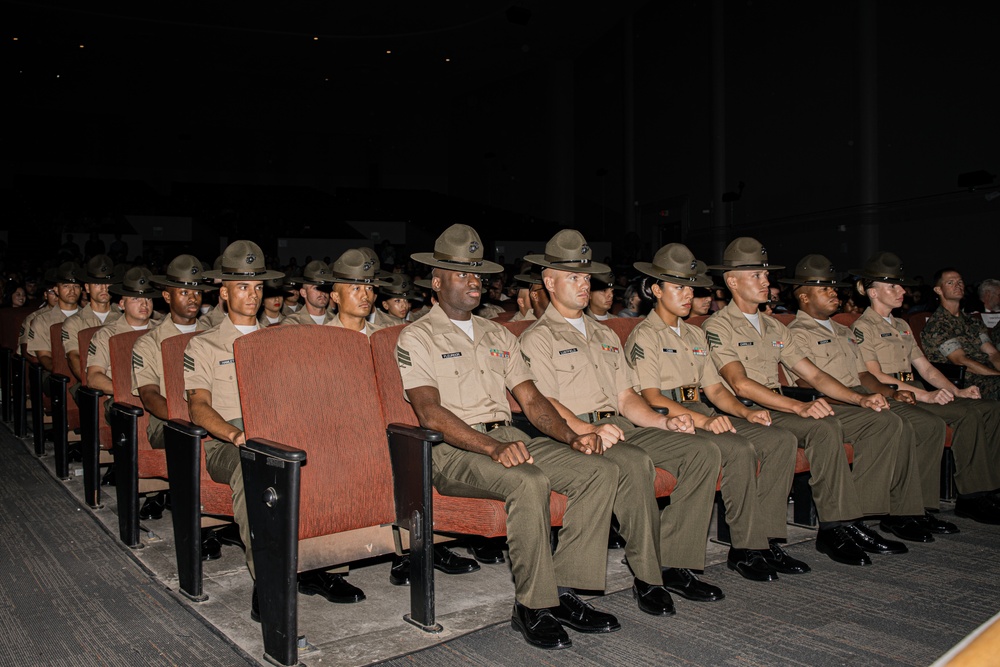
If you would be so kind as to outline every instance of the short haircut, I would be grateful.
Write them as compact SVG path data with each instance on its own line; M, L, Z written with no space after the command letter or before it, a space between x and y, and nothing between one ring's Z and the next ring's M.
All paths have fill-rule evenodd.
M958 269L948 266L936 270L933 276L933 286L939 286L942 278L944 274L948 272L952 272L959 273Z

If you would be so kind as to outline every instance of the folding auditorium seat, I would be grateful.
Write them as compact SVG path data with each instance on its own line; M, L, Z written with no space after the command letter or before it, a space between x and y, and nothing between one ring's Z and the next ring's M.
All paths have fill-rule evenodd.
M83 458L84 494L86 503L93 508L101 507L101 485L100 466L111 464L111 430L104 417L104 404L109 398L101 391L93 389L87 385L87 375L84 371L78 395L78 404L80 417L81 451ZM88 353L91 340L100 327L91 327L80 331L78 335L81 369L87 369Z
M49 388L52 416L52 438L54 446L55 472L60 479L65 480L69 478L69 445L70 441L79 442L79 434L70 431L78 431L80 427L80 416L78 407L67 389L74 382L63 343L62 336L63 323L52 324L50 329L53 372L49 378Z

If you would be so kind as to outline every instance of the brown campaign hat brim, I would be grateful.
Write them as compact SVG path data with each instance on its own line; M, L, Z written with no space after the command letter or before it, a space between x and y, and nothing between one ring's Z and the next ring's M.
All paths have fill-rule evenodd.
M847 283L836 280L801 278L794 277L790 278L780 278L777 282L782 284L798 286L810 286L833 287L851 287L850 283Z
M546 255L538 254L525 256L524 260L541 267L560 271L591 274L598 273L607 273L612 271L611 267L602 263L589 260L585 263L576 260L570 261L553 260L546 259Z
M187 289L194 291L202 291L204 292L218 290L217 286L204 283L201 279L197 281L188 282L172 279L168 276L164 275L155 275L150 279L157 287L166 288L170 287L174 288ZM204 276L204 274L199 274L199 276Z
M458 260L443 260L435 257L435 253L431 252L410 254L412 259L425 265L446 270L464 272L487 274L501 273L505 270L501 265L487 260L466 261Z
M728 265L724 263L720 265L711 265L707 266L708 270L719 272L736 271L745 271L763 269L770 270L768 271L786 269L784 265L758 263L741 265Z
M285 277L284 273L270 270L266 270L262 272L234 273L228 273L223 269L206 271L202 273L203 278L208 279L218 279L224 281L265 281Z
M329 284L321 287L328 287L332 288L334 284L347 284L370 285L374 287L383 287L392 285L389 282L375 278L363 278L359 279L333 276Z
M854 276L864 279L869 279L878 282L882 282L890 284L898 284L904 286L916 286L917 282L909 279L892 276L881 276L873 274L863 269L851 269L849 273Z
M635 262L633 265L635 269L660 281L664 281L673 284L695 287L710 287L714 284L710 277L701 274L697 274L687 277L664 273L650 262Z
M113 294L124 297L147 298L153 299L158 298L162 298L162 291L153 287L147 290L131 290L125 289L121 283L116 283L108 290Z

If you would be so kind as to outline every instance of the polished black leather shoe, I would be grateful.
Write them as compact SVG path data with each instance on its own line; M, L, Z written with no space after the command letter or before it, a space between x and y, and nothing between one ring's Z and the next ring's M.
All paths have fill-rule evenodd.
M573 645L564 628L553 616L550 609L531 609L515 601L512 613L511 620L511 627L520 632L528 644L540 648L550 650L567 648Z
M924 529L933 534L942 534L946 535L953 534L960 532L958 527L953 523L940 519L930 512L926 512L923 516L916 518L917 523Z
M971 519L979 523L994 525L1000 525L1000 508L987 496L973 498L957 498L955 505L955 515L959 517Z
M639 609L647 614L663 616L670 616L675 614L675 609L673 601L668 591L662 585L651 585L635 577L632 589L634 598L637 602Z
M561 624L582 633L607 633L617 631L621 627L616 617L610 614L598 611L589 603L584 601L572 592L566 592L559 596L560 605L551 609L552 616Z
M139 520L157 520L162 518L165 500L163 493L157 493L146 497L143 504L139 510Z
M810 566L804 562L794 558L784 551L779 541L775 539L769 539L769 549L760 551L764 559L776 572L783 574L803 574L810 571Z
M221 556L221 545L218 539L213 534L209 533L203 537L201 548L201 561L210 561L219 559Z
M817 534L816 543L816 550L826 555L836 562L848 565L860 566L871 565L871 559L855 541L852 534L847 531L848 526L837 526L832 528L820 529Z
M662 576L664 588L691 601L704 602L718 601L726 598L721 589L698 579L689 569L681 568L668 568L663 570Z
M114 465L110 465L102 476L101 483L102 486L116 486L116 478L115 469Z
M778 575L774 568L769 565L760 551L756 550L735 548L731 547L727 557L727 564L728 568L735 571L747 580L762 582L778 580Z
M401 556L395 556L393 562L390 572L389 579L390 583L395 586L400 586L409 585L410 581L410 565L409 554Z
M887 516L880 521L879 527L881 531L891 533L897 537L904 540L924 543L933 542L934 538L929 531L922 527L918 522L916 517L907 517Z
M471 573L480 570L480 566L474 559L461 557L442 545L435 545L433 551L433 567L440 572L451 575Z
M342 575L313 571L299 574L298 581L298 592L305 595L321 595L332 603L349 604L363 601L366 597L363 591L347 582Z
M254 583L252 595L252 600L250 616L252 621L259 623L261 621L259 601L256 583Z
M469 552L479 563L486 564L497 564L506 562L502 547L490 540L485 543L475 546L469 547Z
M886 539L863 523L859 521L844 527L857 546L866 552L878 554L903 554L908 552L908 547L900 542Z

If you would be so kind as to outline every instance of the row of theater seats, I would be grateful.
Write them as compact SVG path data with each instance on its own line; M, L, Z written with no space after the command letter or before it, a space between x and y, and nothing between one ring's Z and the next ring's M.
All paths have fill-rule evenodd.
M500 501L439 496L430 484L430 449L441 435L411 426L418 422L404 397L395 359L395 345L401 326L380 330L371 337L334 327L273 327L239 339L234 350L248 445L241 451L258 576L266 654L280 664L294 664L297 657L295 573L390 553L395 549L394 527L404 529L411 551L411 608L407 619L426 630L435 630L432 549L433 533L505 536L505 512ZM117 480L120 536L127 545L139 547L138 503L141 479L170 481L176 553L181 592L194 600L203 600L200 539L204 517L232 517L230 488L212 482L205 470L201 442L206 432L187 421L187 406L183 396L183 351L192 333L165 340L163 350L169 417L166 452L151 450L145 436L147 417L131 391L131 348L140 332L112 337L111 355L114 392L110 430L104 424L101 393L83 387L78 408L65 393L66 378L57 371L52 380L57 471L64 434L79 423L84 454L85 500L91 507L100 505L98 449L113 449ZM795 486L795 522L815 524L808 485L808 464L800 449ZM3 374L4 420L17 409L17 357L8 347L0 358L6 365ZM567 499L553 492L550 502L552 526L560 526ZM640 319L618 319L607 323L624 342ZM656 480L657 496L668 497L677 480L661 469ZM88 345L96 328L81 333L80 344L84 368ZM531 322L503 323L518 336ZM720 540L728 533L720 501ZM45 402L33 385L33 406ZM310 359L309 364L289 365L287 359ZM0 310L0 337L7 325Z

